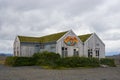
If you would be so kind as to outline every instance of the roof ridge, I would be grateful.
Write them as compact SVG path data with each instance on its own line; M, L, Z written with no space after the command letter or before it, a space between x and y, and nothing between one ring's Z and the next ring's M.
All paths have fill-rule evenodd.
M62 33L68 32L69 31L64 31L62 32L54 33L46 35L40 37L38 38L49 36Z
M38 37L26 36L18 35L18 37L24 37L35 38L39 38L49 36L61 33L67 32L69 31L64 31L62 32L61 32L50 34L43 36Z
M18 35L18 37L24 37L35 38L40 38L38 37L26 36Z

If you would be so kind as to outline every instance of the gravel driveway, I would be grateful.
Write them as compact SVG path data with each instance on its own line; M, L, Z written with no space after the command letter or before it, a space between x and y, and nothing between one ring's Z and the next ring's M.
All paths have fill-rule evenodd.
M7 67L3 65L0 65L0 80L120 80L120 67L116 67L102 68L91 68L87 69L89 68L85 69L81 68L79 69L75 69L59 70L55 70L41 69L40 67L36 66L31 66L27 67L29 66L23 67Z

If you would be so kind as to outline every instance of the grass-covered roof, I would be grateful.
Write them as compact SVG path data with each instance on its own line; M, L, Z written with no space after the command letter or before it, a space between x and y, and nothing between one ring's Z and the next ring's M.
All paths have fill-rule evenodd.
M45 36L43 36L39 38L40 42L44 42L42 43L47 42L51 42L56 41L62 37L65 33L67 33L67 31L65 32L58 33Z
M18 36L21 43L22 42L36 42L40 43L51 42L56 41L62 37L66 32L67 34L67 31L63 32L58 33L45 36L39 37L32 37L22 36Z
M87 34L83 35L80 35L78 36L82 42L84 42L93 34Z
M22 42L39 42L39 38L35 37L22 36L18 36L18 37L21 43Z
M45 36L39 37L34 37L22 36L18 36L18 37L21 43L22 42L30 42L41 43L52 42L56 41L61 38L64 34L68 32L69 31L64 31L66 32L62 32L58 33ZM93 34L84 34L86 35L82 35L78 36L82 42L84 42Z

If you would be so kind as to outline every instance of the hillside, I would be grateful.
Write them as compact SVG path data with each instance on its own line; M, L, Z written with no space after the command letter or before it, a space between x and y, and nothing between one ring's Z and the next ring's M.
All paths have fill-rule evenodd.
M0 53L0 56L12 56L12 54L8 53Z

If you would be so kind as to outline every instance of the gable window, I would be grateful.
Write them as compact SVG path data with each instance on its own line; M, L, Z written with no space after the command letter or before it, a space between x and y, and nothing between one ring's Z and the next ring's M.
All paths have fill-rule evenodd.
M78 48L74 49L73 50L73 56L79 56Z
M99 43L97 43L96 46L99 46Z
M68 55L68 53L67 48L63 47L62 48L62 57L67 57Z
M91 59L93 54L92 50L93 49L88 49L88 57L91 57Z

